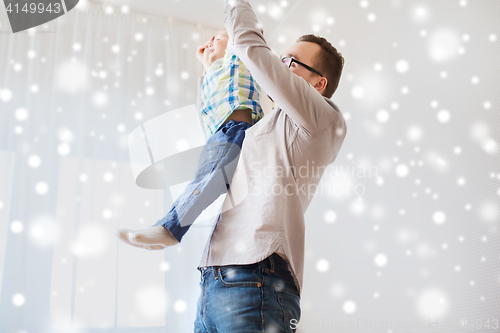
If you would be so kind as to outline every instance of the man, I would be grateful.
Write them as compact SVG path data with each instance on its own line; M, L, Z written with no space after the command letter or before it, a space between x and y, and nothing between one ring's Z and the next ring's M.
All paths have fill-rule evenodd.
M345 120L337 107L330 99L337 88L343 66L343 58L325 39L310 35L303 36L287 50L282 59L277 58L268 47L258 26L258 21L247 0L225 0L224 8L226 29L235 52L251 72L256 81L279 107L247 130L240 157L229 190L198 267L201 273L201 289L194 332L293 332L300 317L300 296L302 289L305 231L304 215L326 166L334 162L346 135ZM159 228L154 231L132 233L131 238L136 246L154 249L177 244L177 240L168 230ZM232 202L238 202L233 208Z

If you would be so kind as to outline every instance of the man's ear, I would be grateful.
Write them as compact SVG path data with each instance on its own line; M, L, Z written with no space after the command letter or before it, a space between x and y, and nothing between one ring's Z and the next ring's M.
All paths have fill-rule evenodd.
M326 88L328 82L327 78L323 77L321 77L317 83L313 86L320 92Z

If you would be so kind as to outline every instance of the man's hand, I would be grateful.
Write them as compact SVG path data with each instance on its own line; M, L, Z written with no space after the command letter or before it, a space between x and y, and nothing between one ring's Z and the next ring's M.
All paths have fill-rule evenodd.
M198 48L196 55L197 59L202 63L205 70L205 71L209 69L211 65L209 62L209 48L212 44L215 36Z

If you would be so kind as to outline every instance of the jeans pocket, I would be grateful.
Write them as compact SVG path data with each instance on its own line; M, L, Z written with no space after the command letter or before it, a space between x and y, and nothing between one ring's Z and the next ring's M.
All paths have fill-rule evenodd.
M297 288L291 289L283 285L278 285L274 288L279 303L283 312L284 318L284 327L287 332L296 332L296 328L300 320L301 313L300 304L300 297L296 289Z
M256 264L252 264L248 265L235 265L221 266L217 267L217 275L219 282L223 285L227 287L261 287L262 283L262 275L260 271L260 265Z

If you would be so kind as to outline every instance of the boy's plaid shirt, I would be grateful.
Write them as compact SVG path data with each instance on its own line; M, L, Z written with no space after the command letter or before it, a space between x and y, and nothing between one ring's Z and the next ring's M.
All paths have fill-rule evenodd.
M202 118L209 135L213 135L233 111L237 109L247 108L252 110L252 124L254 124L263 117L263 111L259 102L260 94L260 88L253 78L248 70L241 60L228 48L224 57L215 61L206 73L203 80L202 91L202 98L204 106L201 112Z

